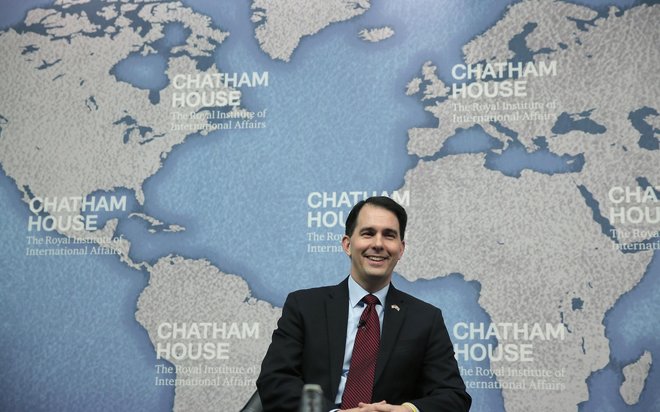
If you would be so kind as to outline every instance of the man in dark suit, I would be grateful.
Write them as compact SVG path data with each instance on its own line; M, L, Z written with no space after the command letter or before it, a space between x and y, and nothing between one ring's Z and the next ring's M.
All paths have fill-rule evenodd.
M297 291L288 296L270 346L264 359L257 386L266 412L293 412L298 410L303 385L307 383L319 384L323 390L326 411L395 412L419 412L469 411L471 399L460 376L449 336L439 309L398 290L390 283L393 271L405 248L404 238L407 216L403 207L387 197L372 197L356 204L347 219L342 245L351 262L350 276L338 285Z

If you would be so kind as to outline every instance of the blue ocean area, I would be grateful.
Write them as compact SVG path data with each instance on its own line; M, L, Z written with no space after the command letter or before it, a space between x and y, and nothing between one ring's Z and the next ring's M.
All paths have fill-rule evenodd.
M139 295L148 283L148 274L131 269L113 256L26 256L26 249L35 246L28 244L28 210L14 182L1 171L0 176L0 206L4 212L0 234L2 249L2 274L0 278L0 312L4 315L0 325L0 361L4 367L0 379L0 411L171 410L173 405L173 388L154 385L156 358L146 330L135 321L136 304ZM47 234L43 232L36 237L45 239ZM50 234L63 241L63 236Z
M127 210L102 217L120 219L118 233L131 241L131 259L152 264L168 254L207 260L224 272L242 276L256 298L281 306L290 290L338 283L349 273L348 260L342 253L307 253L307 232L342 234L342 227L309 228L307 199L311 192L393 191L403 187L405 174L421 160L407 153L408 128L437 126L437 120L425 111L419 96L405 97L406 85L429 59L438 66L438 76L448 82L451 66L462 62L461 47L501 18L509 2L456 2L448 6L432 0L417 0L415 9L403 2L374 2L364 15L332 25L311 37L303 37L290 62L274 61L259 48L250 19L250 3L227 0L183 0L197 12L210 16L215 27L231 34L216 50L213 60L222 72L269 72L269 86L243 89L242 103L249 111L266 111L266 129L217 131L205 136L193 135L169 153L161 169L144 183L145 205L129 200ZM2 364L0 410L172 410L175 387L155 385L157 360L148 335L135 319L138 297L148 283L148 272L131 269L114 256L44 257L26 256L28 209L15 183L2 169L0 175L0 206L5 212L0 228L3 274L0 278L0 309L4 315L0 327L0 360ZM660 262L657 251L642 281L607 313L604 322L611 347L610 363L588 379L590 400L579 405L579 411L655 411L660 403L660 394L645 389L638 405L626 406L617 393L623 379L621 370L647 350L658 356L660 275ZM436 154L426 160L440 161L446 156L467 153L484 153L487 167L516 179L524 169L546 174L579 172L585 159L552 154L541 137L537 150L529 152L513 137L506 147L479 127L457 131ZM448 327L459 322L488 323L491 319L479 304L480 284L455 273L443 278L410 282L396 273L393 284L441 308ZM190 31L179 24L167 25L165 38L156 44L157 55L142 56L137 53L118 63L109 75L142 89L150 89L150 104L159 103L158 92L166 85L165 70L169 49L181 44ZM53 2L9 0L3 7L0 30L20 24L27 9ZM490 412L505 410L500 390L476 391L472 410ZM392 26L396 35L378 44L366 43L357 36L362 27ZM184 226L186 231L149 233L148 222L128 215L141 212L166 223ZM657 387L660 381L656 367L652 365L646 387ZM98 192L98 196L134 196L133 192L122 188L116 192ZM603 11L608 9L604 1L579 1ZM460 366L489 368L488 362L468 361ZM567 118L559 130L575 125ZM620 7L631 7L633 1L620 1Z

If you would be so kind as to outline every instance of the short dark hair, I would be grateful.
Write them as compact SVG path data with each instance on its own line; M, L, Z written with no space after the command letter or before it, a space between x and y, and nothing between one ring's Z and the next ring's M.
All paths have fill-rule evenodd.
M388 197L384 196L374 196L360 201L354 205L346 220L345 229L345 235L350 237L353 233L356 225L358 216L360 211L365 204L370 204L379 207L385 208L395 214L399 223L399 232L401 240L403 241L407 222L407 214L404 208L400 204Z

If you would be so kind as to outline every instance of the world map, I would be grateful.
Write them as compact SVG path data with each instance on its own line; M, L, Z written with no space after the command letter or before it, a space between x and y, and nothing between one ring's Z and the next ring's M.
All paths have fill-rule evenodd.
M3 3L0 36L3 74L0 129L3 273L2 277L2 410L218 410L239 410L253 392L256 376L286 295L296 289L339 283L347 274L348 262L338 246L346 213L357 200L383 193L402 203L410 215L406 252L393 279L396 286L442 308L475 411L577 410L658 411L658 375L652 364L660 345L659 192L660 74L656 71L659 5L651 4L525 0L482 3L418 1L414 5L364 0L135 2L60 0Z

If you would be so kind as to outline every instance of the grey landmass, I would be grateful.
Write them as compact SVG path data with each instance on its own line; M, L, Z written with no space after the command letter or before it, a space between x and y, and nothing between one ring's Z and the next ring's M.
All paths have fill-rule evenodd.
M436 73L437 67L430 61L426 61L422 67L422 77L413 78L407 85L406 95L413 95L417 93L421 90L421 86L424 85L424 90L422 100L435 99L445 97L448 93L448 89L444 83L438 78Z
M85 33L89 34L97 32L100 27L91 23L86 13L82 12L78 14L73 13L69 13L62 15L58 12L54 10L44 9L33 9L28 14L26 18L25 23L29 26L36 24L42 24L49 34L56 37L63 37L75 34Z
M181 232L186 230L186 228L185 227L180 225L172 224L173 225L169 225L163 229L163 232Z
M424 63L422 67L422 77L425 83L425 87L423 95L422 100L426 100L439 98L447 96L447 88L445 84L437 77L436 73L437 67L429 61Z
M433 161L422 161L406 174L403 190L410 191L409 216L406 253L398 266L398 272L408 280L429 279L461 273L467 281L477 280L481 286L479 302L495 324L515 322L520 325L553 324L563 328L564 339L557 338L533 340L533 361L491 359L491 369L547 370L560 374L544 381L557 386L554 390L529 388L539 380L496 372L497 380L504 385L527 385L525 390L502 388L506 411L553 410L576 410L579 403L588 399L587 379L591 373L604 367L609 362L609 343L604 334L603 317L620 296L630 290L640 281L652 256L651 252L628 253L612 250L612 240L603 235L570 175L545 175L525 170L518 179L484 168L485 154L449 156ZM499 338L498 345L531 343L511 336ZM579 310L572 307L573 298L584 302Z
M420 91L420 87L422 83L422 79L420 78L414 78L407 84L406 89L406 95L410 96L415 94L419 92Z
M652 356L649 351L645 351L639 359L623 368L624 380L620 388L620 393L625 403L629 405L634 405L638 403L641 394L644 389L646 379L647 379L652 362Z
M441 149L445 141L457 131L479 125L489 134L504 142L505 149L515 137L529 151L538 150L537 139L543 136L550 151L559 155L584 156L584 167L573 175L575 183L589 192L598 206L598 211L621 236L617 236L620 244L631 244L653 238L660 229L658 214L659 201L628 199L623 203L614 203L609 191L615 187L635 189L641 187L638 179L643 178L652 186L660 186L660 151L642 147L640 143L640 131L633 126L631 114L646 107L656 112L643 119L653 131L653 138L658 139L658 103L660 99L660 73L656 68L659 55L655 27L660 19L660 5L642 5L623 11L612 8L603 16L585 7L558 1L527 0L510 6L503 18L491 28L464 46L465 64L505 62L515 57L510 42L527 31L524 42L535 64L556 62L556 76L527 77L527 95L523 97L453 97L437 100L425 108L439 120L436 128L414 128L409 130L409 153L424 157L432 155ZM640 222L615 218L612 211L621 206L648 213L649 217ZM574 126L565 131L556 125L560 118L588 122L592 130L586 131ZM525 115L530 119L492 119L494 115L502 116L514 113ZM524 108L520 110L495 109L511 102ZM482 84L495 86L500 80L482 80Z
M97 15L108 23L106 27L91 23L85 12L76 12L71 6L79 2L61 1L62 8L39 8L28 11L25 24L28 29L19 33L13 29L0 33L1 70L6 80L0 86L0 119L3 119L0 143L0 164L22 193L25 203L34 197L53 199L68 196L85 196L98 191L112 192L115 188L126 188L134 192L138 203L144 204L143 182L158 171L174 146L182 143L188 135L203 130L208 121L197 122L194 129L170 131L170 119L174 113L190 113L190 108L172 108L173 85L169 84L159 92L160 101L150 103L149 91L137 88L110 75L112 67L135 51L145 55L155 52L151 44L163 38L164 24L172 22L181 22L191 31L185 44L172 49L173 55L167 62L166 75L170 81L177 74L218 73L214 65L203 73L198 70L195 58L209 56L228 34L211 27L211 20L176 2L154 2L142 4L109 3L98 11ZM113 238L118 220L110 219L104 227L94 231L57 230L63 235L80 239ZM138 270L146 266L129 258L130 242L127 238L99 244L117 251L122 261ZM80 210L51 212L54 217L79 215ZM136 10L138 18L147 23L148 31L132 20Z
M365 41L374 43L382 41L389 38L395 34L394 30L388 26L378 28L364 29L359 32L359 37Z
M199 344L229 343L227 359L199 359L163 357L179 369L176 379L194 381L208 379L216 379L217 384L177 384L174 411L215 411L219 410L237 411L245 404L255 389L255 382L260 369L260 363L270 343L271 335L282 310L253 297L245 281L238 276L223 273L205 260L191 260L176 256L169 256L160 259L149 271L149 284L139 297L136 319L146 329L155 348L159 345L170 343ZM214 323L230 329L232 325L249 324L253 333L257 324L258 334L251 333L247 336L230 335L225 338L208 336L185 338L173 338L157 330L162 323L193 324Z
M196 57L208 57L229 34L213 28L209 18L195 13L178 2L109 3L96 12L108 25L92 24L86 12L75 12L78 1L60 1L60 8L30 10L25 21L28 30L20 32L10 29L0 34L1 68L6 80L0 87L3 98L0 104L0 165L21 191L26 203L35 198L85 197L99 191L112 192L117 188L127 188L133 191L139 204L144 204L143 182L159 171L173 147L184 142L188 135L198 132L205 134L207 121L200 121L184 131L170 129L172 114L186 115L193 109L172 107L172 96L175 90L171 82L175 75L215 74L219 71L213 66L202 72L197 67ZM204 261L191 262L172 257L163 258L154 266L130 259L130 240L115 235L119 220L111 219L99 230L56 230L67 237L88 240L117 251L121 260L132 268L151 272L150 285L141 297L137 319L149 332L153 342L157 342L151 321L187 322L189 317L219 324L258 320L258 334L244 341L229 335L222 343L227 343L231 365L239 365L231 371L210 368L200 374L181 369L177 374L175 410L217 410L219 404L236 411L253 391L260 360L266 349L279 311L251 297L246 284L236 276L224 275ZM132 53L147 55L156 52L152 44L163 37L164 24L181 21L190 32L185 44L172 48L165 72L169 81L156 102L150 101L149 92L118 80L110 74L113 67ZM214 378L217 386L187 385L201 376ZM134 215L156 226L164 225L157 219L140 212ZM81 214L78 210L51 211L53 217ZM173 231L183 230L182 226L170 225L164 230ZM173 364L190 365L186 361L171 360ZM209 361L205 366L218 366L217 362Z
M148 230L150 233L165 232L176 232L185 231L185 227L178 225L166 225L161 221L151 216L147 215L143 213L130 213L129 218L135 217L139 218L147 222L150 226Z
M54 4L57 5L64 6L64 8L66 8L73 5L85 4L90 2L92 0L56 0Z
M297 47L302 37L312 35L333 23L348 20L365 12L370 8L370 0L254 0L251 7L253 11L252 22L257 24L255 31L255 37L259 42L261 49L273 59L289 61L293 52Z
M545 136L549 150L559 154L584 155L584 167L577 173L550 176L524 170L518 179L484 168L484 155L449 156L433 161L422 161L407 174L403 190L410 190L411 198L407 254L397 268L409 280L436 278L458 272L482 285L479 302L495 324L512 322L532 324L559 323L565 327L564 339L534 340L534 362L491 360L491 367L501 385L506 410L577 410L577 404L588 399L587 378L609 362L609 347L602 322L605 314L619 298L639 282L652 256L652 252L624 253L615 248L615 242L606 235L580 189L587 189L598 203L601 216L609 216L608 191L614 186L638 187L637 178L644 175L651 184L658 183L658 153L638 146L639 132L632 127L629 115L635 110L658 105L659 85L655 61L653 33L642 30L657 21L659 7L641 6L619 13L616 9L601 17L588 8L561 2L524 1L511 6L499 23L464 46L465 64L503 62L515 57L510 47L513 37L533 28L524 41L535 63L557 61L557 76L527 77L527 97L459 98L441 96L425 108L438 119L438 127L409 129L409 152L422 157L434 155L456 131L478 125L508 146L514 137L530 151L538 149L534 139ZM530 120L463 120L467 117L489 115L503 103L544 104L540 114L527 107L519 111L538 116ZM563 134L552 130L561 114L584 115L606 130L597 134L573 129ZM546 380L552 389L529 388L539 380L509 375L506 368L517 370L549 370L562 376ZM426 75L420 85L412 84L410 91L434 84ZM517 342L514 338L499 338L498 346ZM647 223L641 227L652 232L658 223ZM631 242L649 238L649 234L623 240ZM428 73L432 66L427 62L422 73ZM572 307L573 300L582 302L579 308ZM515 385L526 385L525 390L515 389ZM582 22L595 19L591 25Z

